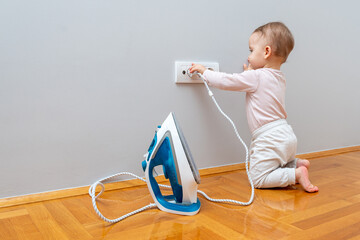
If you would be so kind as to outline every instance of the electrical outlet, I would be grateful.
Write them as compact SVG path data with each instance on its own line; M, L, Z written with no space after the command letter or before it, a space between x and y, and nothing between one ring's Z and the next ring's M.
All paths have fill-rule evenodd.
M197 63L203 65L207 68L214 71L219 71L219 63L215 62L177 62L179 61L175 62L175 83L203 83L202 79L196 74L194 74L191 78L188 73L188 69L192 66L192 63Z

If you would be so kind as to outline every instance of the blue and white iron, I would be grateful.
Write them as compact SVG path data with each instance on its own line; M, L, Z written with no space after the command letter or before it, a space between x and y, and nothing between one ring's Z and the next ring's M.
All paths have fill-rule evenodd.
M145 178L151 195L159 209L171 213L183 215L195 215L200 210L200 202L197 196L197 188L200 183L200 176L185 138L175 117L174 113L170 113L162 125L158 127L154 137L146 155L145 154L146 159L142 162L142 166L145 173ZM162 195L159 185L155 179L154 174L154 167L162 165L165 178L169 180L172 189L173 195Z
M90 186L89 191L95 212L104 220L111 223L115 223L135 214L150 208L157 206L160 210L175 214L186 215L194 215L198 213L201 205L196 193L202 194L209 201L221 203L228 203L246 206L252 204L254 197L254 186L249 174L248 165L248 148L240 136L233 121L224 113L218 104L205 79L200 73L196 73L203 81L207 89L210 96L221 114L231 123L238 138L244 147L246 152L245 166L251 188L251 195L248 202L242 202L230 199L215 199L211 198L203 192L197 189L200 182L200 176L197 168L193 160L190 150L178 123L177 122L173 113L170 113L163 123L157 130L143 162L142 166L145 173L145 179L129 172L121 172L99 180ZM146 182L152 197L155 202L115 219L107 219L99 210L96 203L96 199L101 196L105 189L104 183L114 182L118 177L124 175L129 175ZM169 179L170 186L158 184L154 176L155 167L162 166L165 178ZM160 190L160 186L172 189L173 194L164 196ZM96 196L96 190L97 186L101 186L101 191Z

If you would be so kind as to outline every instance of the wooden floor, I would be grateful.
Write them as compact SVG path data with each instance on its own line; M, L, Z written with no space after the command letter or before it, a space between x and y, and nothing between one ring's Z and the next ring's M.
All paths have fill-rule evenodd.
M92 209L90 197L86 195L4 208L0 208L0 239L33 239L37 240L46 239L159 239L275 239L360 239L360 152L351 152L311 160L310 176L313 183L319 187L320 191L314 194L305 193L299 185L290 188L282 189L257 190L254 202L251 206L245 207L213 203L199 197L202 205L199 214L192 216L180 216L166 213L156 209L148 210L131 217L119 223L111 225L100 220ZM249 186L244 171L234 171L226 173L203 177L200 189L217 198L231 198L246 202L250 194ZM152 202L147 190L144 186L107 192L99 202L99 206L105 215L114 218Z

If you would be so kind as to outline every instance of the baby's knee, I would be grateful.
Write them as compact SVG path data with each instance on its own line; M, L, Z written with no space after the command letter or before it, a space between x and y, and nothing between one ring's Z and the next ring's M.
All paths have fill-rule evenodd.
M250 171L249 174L251 179L253 183L254 188L262 188L262 180L263 180L261 176Z
M259 183L261 182L256 182L255 181L254 186L255 189L259 189L263 188L261 184Z
M284 187L295 184L295 169L293 168L279 168L269 172L264 172L250 171L250 176L253 182L254 187L257 188L269 188L280 187Z

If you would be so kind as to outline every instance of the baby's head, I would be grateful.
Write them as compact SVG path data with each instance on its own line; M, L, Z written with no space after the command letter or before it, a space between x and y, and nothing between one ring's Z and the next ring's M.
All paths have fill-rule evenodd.
M260 68L265 66L268 61L277 61L281 64L285 62L288 56L292 50L294 46L294 39L290 31L283 23L279 22L271 22L257 28L250 37L249 44L250 49L249 62L254 69Z

